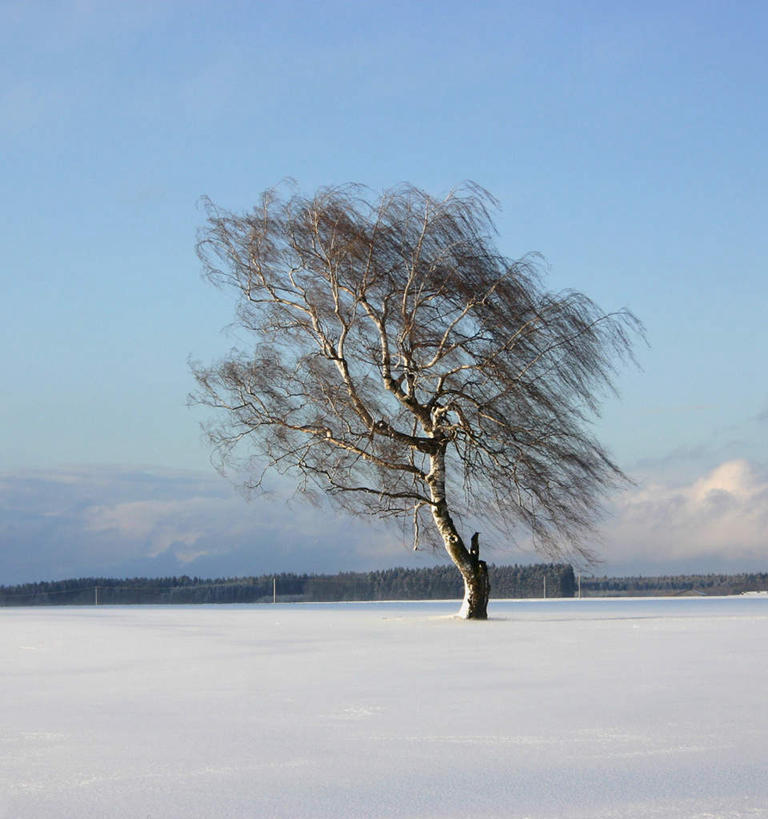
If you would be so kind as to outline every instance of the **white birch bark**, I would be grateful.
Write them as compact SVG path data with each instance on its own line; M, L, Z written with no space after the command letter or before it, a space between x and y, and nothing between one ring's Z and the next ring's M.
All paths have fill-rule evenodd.
M431 457L430 463L431 467L427 479L433 503L432 510L433 519L445 545L446 550L454 563L458 568L462 576L465 591L463 601L457 616L467 620L470 615L472 590L471 585L475 572L470 556L457 530L448 510L446 498L445 479L445 455L443 451Z

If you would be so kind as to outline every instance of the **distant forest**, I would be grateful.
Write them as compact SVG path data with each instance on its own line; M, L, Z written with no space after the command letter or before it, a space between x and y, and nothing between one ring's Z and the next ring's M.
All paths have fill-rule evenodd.
M463 593L462 582L455 568L447 565L420 569L399 568L367 572L347 572L334 575L300 574L285 573L255 577L204 579L189 576L121 579L92 577L0 587L0 606L127 604L271 603L275 591L277 602L309 602L460 599ZM580 588L582 597L679 595L683 594L724 595L768 589L768 573L689 575L650 577L582 577L579 582L571 565L551 564L497 566L490 564L491 598L574 597Z
M768 572L757 573L686 575L645 577L641 576L627 577L590 577L581 579L582 596L596 597L601 596L668 596L686 594L710 595L715 596L741 594L748 591L768 591Z
M250 577L207 579L185 576L177 577L117 579L92 577L0 587L0 606L24 605L156 604L225 603L272 603L274 591L278 602L309 602L459 599L463 596L463 584L455 567L447 565L420 569L399 568L367 572L347 572L331 575L285 573ZM577 585L571 565L555 564L540 564L531 566L489 566L492 594L496 598L543 597L545 592L548 597L573 597Z

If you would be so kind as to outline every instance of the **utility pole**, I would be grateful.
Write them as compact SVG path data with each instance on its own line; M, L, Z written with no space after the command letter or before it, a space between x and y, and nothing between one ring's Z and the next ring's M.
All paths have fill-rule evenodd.
M276 577L273 577L273 603L277 604L276 603Z
M544 575L543 580L543 596L545 600L547 597L547 582L546 575Z
M94 586L94 605L98 605L99 604L98 599L98 586Z

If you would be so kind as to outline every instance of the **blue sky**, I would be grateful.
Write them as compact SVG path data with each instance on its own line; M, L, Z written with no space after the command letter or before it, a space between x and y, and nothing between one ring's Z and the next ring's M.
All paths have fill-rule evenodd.
M0 238L2 246L0 453L0 583L76 574L226 573L425 564L401 545L401 535L340 522L300 505L275 519L276 498L246 504L211 470L195 414L184 403L192 384L186 359L212 360L233 343L221 329L232 319L232 303L201 280L194 247L202 194L228 209L246 209L262 190L291 175L305 189L354 180L378 189L408 180L438 195L465 179L475 180L499 198L499 246L509 257L540 250L548 259L550 288L580 288L606 309L628 306L646 323L650 346L637 351L641 366L620 376L621 400L608 400L596 430L638 486L614 500L614 515L601 529L605 572L740 569L768 566L768 387L765 376L768 233L765 229L768 164L765 153L768 10L763 3L688 2L386 2L14 2L0 3ZM498 550L492 560L528 560L526 553Z

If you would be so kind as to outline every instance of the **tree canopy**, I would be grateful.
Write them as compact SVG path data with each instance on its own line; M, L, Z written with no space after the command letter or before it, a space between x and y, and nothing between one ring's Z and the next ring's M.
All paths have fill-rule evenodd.
M479 519L508 542L520 527L532 535L535 548L555 560L571 552L590 557L585 536L594 524L604 490L625 477L588 428L606 390L612 390L617 364L631 356L631 338L643 328L627 309L606 314L584 294L574 291L550 293L542 285L538 255L511 260L496 250L491 212L496 201L477 185L468 184L439 199L407 184L376 196L358 184L325 188L308 198L295 190L267 190L249 213L233 214L206 201L208 220L197 247L209 280L237 294L237 324L251 335L251 344L210 367L196 366L197 400L219 411L207 434L223 462L239 464L251 486L259 486L266 470L294 473L304 492L324 491L349 511L410 520L414 544L444 545L466 579L478 566L455 521Z

